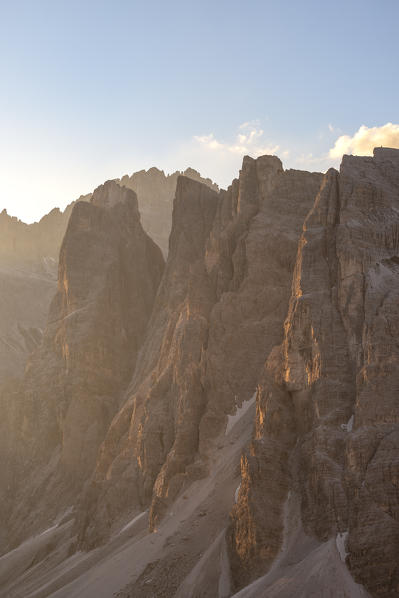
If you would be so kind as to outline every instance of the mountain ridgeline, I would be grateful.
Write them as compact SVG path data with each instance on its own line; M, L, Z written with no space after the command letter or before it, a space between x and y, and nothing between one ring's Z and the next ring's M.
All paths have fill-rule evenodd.
M239 176L226 191L198 180L199 175L167 177L174 196L169 248L165 262L170 207L156 211L156 192L148 185L149 200L141 210L140 191L153 169L101 185L91 196L73 206L60 251L57 287L43 332L29 358L23 379L2 391L0 434L1 537L0 592L7 596L118 596L122 598L198 598L339 596L388 598L399 595L399 408L399 150L377 148L373 157L344 156L340 170L323 174L284 169L277 156L245 157ZM165 176L157 170L151 180Z

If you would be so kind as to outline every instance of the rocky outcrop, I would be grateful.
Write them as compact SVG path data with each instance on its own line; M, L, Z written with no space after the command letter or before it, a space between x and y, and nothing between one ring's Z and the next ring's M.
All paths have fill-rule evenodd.
M303 220L314 200L323 175L283 170L280 160L270 155L257 159L245 158L240 176L227 191L217 194L206 186L184 177L180 178L177 187L168 260L140 357L124 404L112 423L100 452L95 475L82 507L81 542L84 547L96 545L109 533L125 510L138 511L150 503L150 527L155 530L168 507L182 489L192 480L207 474L210 457L226 427L227 417L252 396L266 356L273 345L282 339L281 323L287 309L297 244Z
M4 209L0 214L0 385L10 378L22 376L29 355L41 342L50 303L56 291L58 260L61 245L73 207L76 202L71 202L62 213L57 207L39 221L28 225L17 218L9 216ZM137 192L142 226L167 256L172 217L173 200L180 171L168 175L154 167L147 171L143 170L115 181ZM217 186L209 179L202 178L200 174L191 167L184 171L185 176L199 181L216 190ZM81 196L77 201L89 202L93 193Z
M154 240L162 250L165 257L168 253L170 232L172 225L172 212L178 177L183 175L193 180L203 183L215 191L218 191L218 186L209 179L201 177L200 173L192 168L187 168L184 172L177 171L169 175L155 167L153 167L148 170L142 170L132 174L131 176L125 174L120 180L120 184L132 189L137 193L143 228Z
M4 461L1 473L11 472L3 488L24 478L24 483L11 489L17 497L17 508L13 510L10 523L16 539L20 530L40 525L41 516L48 518L71 504L93 469L97 451L109 424L118 407L121 394L128 382L140 348L164 266L161 251L141 228L136 195L130 190L109 181L95 190L90 202L78 202L73 209L60 253L57 293L52 302L42 344L29 360L22 386L16 397L8 397L4 411L8 416L3 423L13 431L8 453L2 455Z
M284 515L287 501L296 497L300 506L300 521L306 537L324 543L335 540L340 553L357 582L363 584L373 596L396 596L399 592L399 574L397 556L399 548L398 491L399 452L398 447L398 368L399 218L399 151L377 148L372 158L345 156L339 173L331 169L326 175L314 206L306 220L299 244L283 343L271 353L257 392L257 412L255 434L249 451L242 459L242 482L237 504L232 513L230 548L236 587L241 587L269 570L290 534Z
M24 265L28 264L34 267L35 271L56 272L60 247L75 201L62 211L56 207L38 221L28 225L15 217L10 216L5 209L0 214L0 266ZM177 171L169 175L155 167L146 170L142 170L115 180L121 187L125 186L135 192L138 198L138 202L143 228L162 250L166 257L168 250L169 237L171 228L173 203L178 177L182 175L206 185L217 192L219 187L209 179L201 176L199 172L190 167L183 171ZM89 193L79 197L76 201L82 201L89 202L93 194Z

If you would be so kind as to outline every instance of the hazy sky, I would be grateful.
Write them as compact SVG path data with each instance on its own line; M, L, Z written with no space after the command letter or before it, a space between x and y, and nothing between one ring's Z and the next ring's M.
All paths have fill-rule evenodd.
M237 175L243 154L278 153L286 166L320 171L338 163L342 152L368 152L373 144L399 145L399 0L272 0L199 0L146 2L130 0L0 0L0 207L28 222L38 218L54 206L62 206L106 180L155 165L169 172L192 166L225 187Z

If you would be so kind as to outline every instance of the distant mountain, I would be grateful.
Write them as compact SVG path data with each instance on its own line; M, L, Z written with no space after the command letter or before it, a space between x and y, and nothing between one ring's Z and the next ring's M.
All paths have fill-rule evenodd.
M0 265L20 267L29 267L33 270L56 274L60 246L74 203L73 201L63 212L56 207L39 221L28 225L15 217L10 217L4 209L0 214ZM90 196L81 196L78 200L87 200Z
M16 218L9 216L4 209L0 214L0 383L10 378L22 375L28 355L41 341L42 332L46 322L50 302L56 289L59 249L72 208L71 204L64 212L54 209L37 223L28 225Z
M193 169L189 168L182 172L178 171L166 176L164 172L154 167L148 170L144 170L137 172L130 176L126 175L120 179L119 183L132 189L137 193L142 221L143 227L159 246L166 257L168 251L169 238L172 222L173 201L175 194L178 177L183 175L191 179L202 183L214 190L218 192L218 186L209 179L201 177L200 173Z
M55 272L51 262L57 262L60 247L72 209L76 202L71 202L64 211L54 208L38 222L27 224L15 217L9 216L4 209L0 214L0 265L17 266L31 264L34 269ZM119 185L128 187L136 192L143 228L161 248L163 253L167 256L169 236L172 220L173 201L175 194L178 177L182 175L202 183L217 191L219 187L209 179L202 177L196 170L189 168L183 172L177 171L167 176L165 172L153 167L148 170L142 170L115 180ZM93 194L90 193L79 197L76 201L89 201Z

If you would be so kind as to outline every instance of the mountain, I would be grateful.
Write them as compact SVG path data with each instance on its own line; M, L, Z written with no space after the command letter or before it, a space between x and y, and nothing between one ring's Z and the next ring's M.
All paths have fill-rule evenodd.
M38 222L28 225L16 218L9 216L4 209L0 214L0 262L9 265L31 264L39 270L40 265L44 271L51 267L53 262L57 262L61 242L66 229L67 223L74 204L70 204L62 213L57 207Z
M40 344L51 300L56 290L59 251L75 201L71 202L62 213L57 207L38 222L28 225L16 218L9 216L4 209L0 214L0 384L22 376L28 356L33 349ZM143 227L161 248L166 257L168 250L168 242L171 225L173 200L180 171L167 176L155 167L150 169L137 172L130 176L125 175L119 183L137 192ZM204 179L193 168L187 168L185 175L217 189L210 179ZM92 193L80 197L78 201L89 201Z
M189 480L207 473L207 461L226 425L227 417L252 396L267 353L281 337L281 323L288 306L290 283L297 244L303 220L311 206L320 184L321 175L292 171L284 172L280 160L274 156L256 159L246 158L239 178L227 191L219 194L185 177L179 177L174 207L169 257L137 368L134 373L125 404L113 422L103 445L90 495L89 528L81 533L85 546L95 546L100 530L112 529L124 508L150 506L150 526L155 529L167 508ZM121 467L127 468L122 480L126 491L115 493L116 481L112 478L115 470L119 481ZM125 496L130 496L126 506Z
M277 156L245 157L239 176L225 192L181 175L177 181L168 256L164 267L161 252L141 228L135 193L112 180L97 190L89 202L75 204L61 250L57 294L52 303L43 341L31 356L21 387L4 388L1 398L3 418L0 425L1 527L0 589L4 595L34 597L198 598L319 596L384 597L398 596L398 363L398 253L399 151L378 147L372 157L345 156L339 173L332 169L325 175L284 169Z
M158 245L166 258L169 245L169 239L172 223L172 216L173 202L176 190L177 182L180 175L183 175L193 180L203 183L215 191L218 191L218 186L209 179L201 177L200 173L192 168L188 168L184 171L177 171L171 174L167 175L156 167L153 167L148 170L142 170L132 174L131 176L125 175L118 181L121 185L132 189L136 192L139 202L139 209L141 214L143 227Z
M373 596L397 596L399 591L399 572L397 562L399 546L399 497L398 492L399 452L399 411L398 407L399 359L398 337L399 329L399 150L376 148L373 157L344 156L340 171L331 170L326 174L314 206L306 219L299 246L283 343L274 349L267 362L267 369L258 389L255 435L248 453L242 460L242 485L232 517L231 544L237 587L243 586L268 570L284 546L283 560L279 555L280 574L291 578L280 592L277 588L279 576L271 572L258 582L256 589L240 594L247 597L262 595L291 596L297 586L294 567L288 563L301 561L302 576L309 575L316 552L320 553L322 572L307 580L302 595L307 597L311 591L320 596L336 564L326 548L335 544L357 582L364 585Z
M38 524L45 502L41 498L45 493L49 500L44 516L65 506L93 469L97 449L117 408L120 394L128 382L129 373L135 364L164 266L161 251L143 230L140 221L137 198L134 192L109 181L95 190L89 202L78 202L74 205L61 248L57 292L52 301L42 343L29 360L19 395L4 412L11 412L10 419L23 424L22 429L14 429L13 444L9 448L11 462L15 462L25 483L14 490L19 497L16 518L16 528L22 523L24 515L18 511L28 504L30 510L36 496L39 503L34 525ZM42 465L48 469L45 481L37 472ZM13 474L6 462L2 469L12 481ZM24 532L29 523L23 522Z
M9 216L4 209L0 214L0 384L11 378L21 376L30 352L40 343L48 312L50 301L56 290L58 256L61 243L72 207L68 207L63 213L56 208L36 223L28 225L13 217Z

